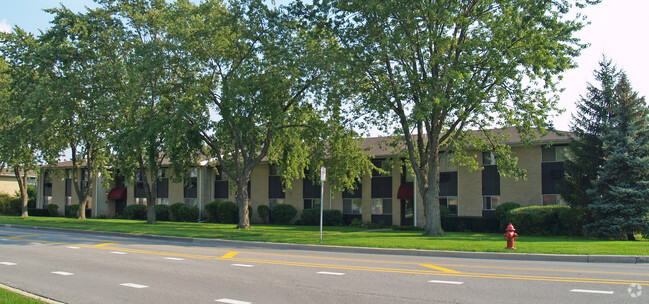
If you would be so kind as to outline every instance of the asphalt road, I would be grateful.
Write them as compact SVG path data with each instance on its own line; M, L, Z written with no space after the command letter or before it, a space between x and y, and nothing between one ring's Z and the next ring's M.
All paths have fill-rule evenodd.
M204 245L188 242L16 228L0 228L0 283L41 296L67 303L373 303L649 303L649 264L586 263L452 258L279 249L253 245L230 243Z

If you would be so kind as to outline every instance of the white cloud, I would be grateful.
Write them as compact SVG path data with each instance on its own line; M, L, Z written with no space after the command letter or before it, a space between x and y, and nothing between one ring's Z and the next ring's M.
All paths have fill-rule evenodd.
M0 21L0 32L4 32L8 33L11 32L11 25L8 24L6 20L7 19L4 19Z

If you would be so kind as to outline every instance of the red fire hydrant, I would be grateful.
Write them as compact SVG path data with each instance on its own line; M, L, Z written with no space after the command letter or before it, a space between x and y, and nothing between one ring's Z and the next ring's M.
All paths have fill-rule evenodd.
M503 236L507 238L507 248L505 249L510 249L515 250L515 239L518 235L519 234L515 233L515 229L511 223L507 226L506 230L507 232Z

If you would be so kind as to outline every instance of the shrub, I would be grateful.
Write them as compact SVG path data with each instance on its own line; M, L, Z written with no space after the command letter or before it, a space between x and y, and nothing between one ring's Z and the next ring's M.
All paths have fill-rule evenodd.
M128 205L124 210L125 215L127 219L140 220L146 220L146 208L148 208L144 205Z
M305 225L319 225L319 209L306 209L302 211L300 218L300 224Z
M323 213L323 225L326 226L338 226L343 224L343 215L341 211L339 210L324 210Z
M448 231L455 231L462 232L466 231L475 232L499 232L499 223L497 219L493 218L488 218L472 216L451 216L443 218L441 223L443 230Z
M58 216L58 210L59 206L55 204L49 204L47 207L49 215L53 217Z
M238 223L238 206L234 202L228 201L219 201L216 208L217 216L217 222L222 223Z
M520 208L510 211L506 218L507 222L511 222L517 230L517 233L531 235L583 235L582 224L582 220L580 216L568 206L551 205L549 206L533 206Z
M39 208L28 208L28 212L29 216L49 216L50 214L48 209L46 208L41 209Z
M496 216L499 222L501 227L505 227L508 223L507 220L507 216L510 211L521 207L520 204L512 202L507 202L497 206L495 210Z
M362 228L363 226L363 224L361 220L357 218L353 218L349 226L352 227L358 228Z
M65 208L65 216L71 218L76 218L78 215L79 205L66 205Z
M269 207L266 205L261 205L257 207L257 211L260 218L262 219L263 223L268 223L269 215Z
M156 205L155 207L156 221L168 221L169 219L169 207L168 205L164 205L160 204L162 205Z
M217 208L219 201L214 201L205 205L206 210L208 217L208 221L213 223L217 222L218 217L217 212Z
M440 216L441 218L450 216L451 215L450 210L447 206L444 205L440 205Z
M186 208L185 204L183 203L174 203L169 207L170 215L170 220L173 221L179 222L183 221L183 218L181 216L180 211L183 207Z
M183 217L185 222L198 222L200 210L197 206L193 206L193 207L181 209L181 213L186 212Z
M13 215L20 215L22 210L22 200L18 197L12 197L7 194L1 193L0 196L0 214Z
M178 221L184 222L188 221L190 215L189 214L189 209L186 205L182 204L184 205L178 209Z
M285 204L281 204L276 206L270 210L271 218L274 223L281 224L289 224L294 217L297 213L296 209L291 205Z

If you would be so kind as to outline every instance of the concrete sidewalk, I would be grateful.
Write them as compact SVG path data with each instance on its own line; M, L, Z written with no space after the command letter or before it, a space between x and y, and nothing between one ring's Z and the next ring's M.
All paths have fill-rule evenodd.
M268 248L339 252L356 253L383 254L414 256L447 257L464 258L490 259L513 260L578 262L593 263L649 263L649 256L590 255L541 254L517 253L497 253L430 250L404 249L376 248L297 244L280 243L260 242L194 238L155 235L83 230L61 228L0 224L0 226L8 228L17 228L39 230L74 232L80 232L101 235L164 240L207 246L212 245L241 245Z

